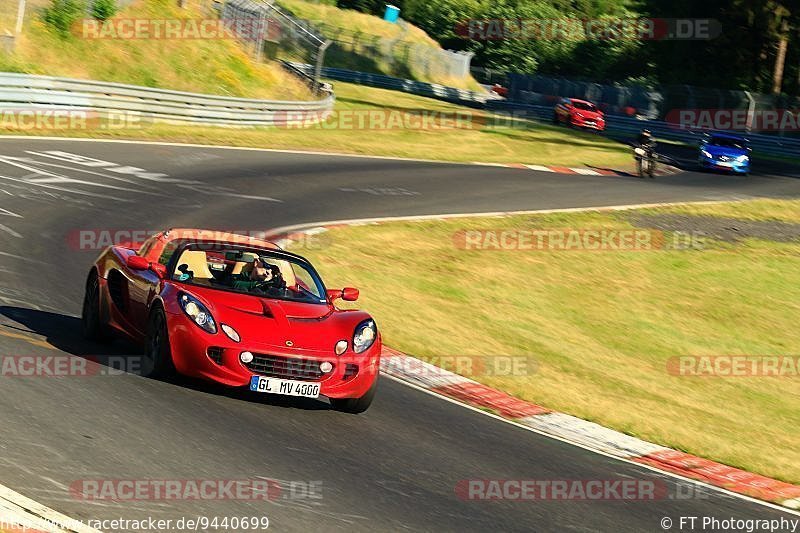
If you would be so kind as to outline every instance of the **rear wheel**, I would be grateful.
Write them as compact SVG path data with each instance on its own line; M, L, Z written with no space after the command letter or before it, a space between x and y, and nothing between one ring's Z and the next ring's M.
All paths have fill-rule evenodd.
M108 341L111 337L110 332L107 325L103 323L100 308L100 292L99 281L97 273L93 270L87 279L83 304L81 322L83 336L87 339L97 341Z
M338 411L354 414L364 413L370 406L374 398L378 384L378 376L376 376L375 380L366 394L359 398L333 399L330 400L333 408Z
M142 375L145 377L158 378L168 378L175 374L175 369L172 359L165 314L161 308L155 308L151 313L148 321L145 348L145 355L142 367Z

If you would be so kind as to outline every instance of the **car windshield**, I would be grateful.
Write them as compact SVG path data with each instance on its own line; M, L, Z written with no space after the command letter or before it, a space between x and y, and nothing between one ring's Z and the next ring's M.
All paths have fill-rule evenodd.
M740 140L723 137L712 137L710 141L709 140L709 145L721 147L733 148L741 150L745 150L746 148L744 143Z
M589 103L574 101L572 103L574 108L576 109L590 111L596 111L597 109L593 104Z
M173 262L174 266L171 276L174 281L216 289L236 292L271 298L305 303L326 304L325 289L318 275L309 264L289 254L262 249L220 245L213 246L193 244L184 248Z

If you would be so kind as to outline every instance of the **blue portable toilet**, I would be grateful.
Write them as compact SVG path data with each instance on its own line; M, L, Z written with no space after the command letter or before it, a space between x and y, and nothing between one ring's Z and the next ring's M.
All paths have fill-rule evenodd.
M399 18L400 10L399 8L391 4L387 4L385 11L384 20L393 23L397 23Z

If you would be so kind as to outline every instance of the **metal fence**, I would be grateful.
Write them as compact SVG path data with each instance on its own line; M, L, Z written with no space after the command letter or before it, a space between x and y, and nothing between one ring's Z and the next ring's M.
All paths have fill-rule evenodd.
M608 115L617 115L655 120L667 120L671 113L676 113L680 110L741 111L755 116L764 111L775 110L800 110L800 98L759 94L749 92L696 87L687 85L661 85L653 87L619 84L607 84L538 75L529 75L510 73L508 77L508 99L521 103L537 105L554 105L559 98L566 97L586 99L595 103ZM779 135L786 131L777 131Z
M398 91L424 96L471 107L483 108L488 100L499 97L487 92L477 92L434 84L376 74L329 67L324 67L321 72L323 78L347 82ZM287 66L305 73L310 73L313 69L313 65L287 62Z
M101 117L119 117L125 115L134 115L138 118L168 122L245 126L268 126L282 123L292 113L302 113L306 116L324 117L325 113L333 110L334 98L332 93L328 92L323 99L315 101L275 101L225 97L142 87L123 84L20 74L0 73L0 112L6 114L10 112L70 110L89 111Z
M251 51L256 60L268 59L300 62L314 64L316 69L307 76L314 90L318 92L321 88L319 71L324 61L326 51L330 43L323 38L311 27L278 8L274 4L261 0L224 0L218 7L219 15L226 26L231 28L242 44Z

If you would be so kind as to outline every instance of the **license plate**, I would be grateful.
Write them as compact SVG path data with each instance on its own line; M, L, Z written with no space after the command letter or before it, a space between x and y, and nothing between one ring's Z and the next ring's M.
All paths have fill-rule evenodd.
M252 376L250 384L250 390L256 392L310 398L318 398L320 393L320 384L261 376Z

